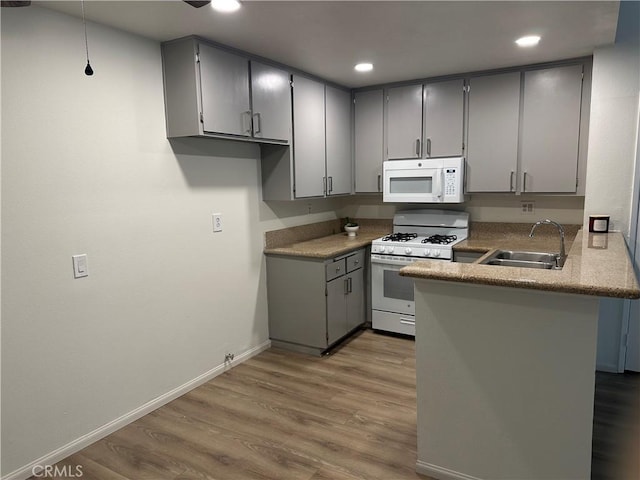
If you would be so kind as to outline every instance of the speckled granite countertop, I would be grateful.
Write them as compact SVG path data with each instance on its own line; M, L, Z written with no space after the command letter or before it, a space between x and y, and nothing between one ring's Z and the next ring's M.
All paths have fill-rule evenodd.
M469 237L453 247L454 251L480 253L484 253L496 249L531 251L542 251L559 252L559 236L555 227L548 225L542 225L537 228L534 237L530 238L529 233L533 223L507 223L485 222L472 222L469 231ZM565 248L568 253L575 237L581 227L580 225L564 225L565 235Z
M365 247L371 244L372 240L383 236L385 232L378 233L374 232L359 233L356 237L348 237L346 233L341 233L296 243L284 247L266 248L263 252L268 255L280 255L306 257L324 259L332 258L357 249Z
M595 234L579 231L570 249L563 270L544 270L465 263L434 261L420 261L401 269L401 275L422 279L429 279L550 291L564 293L623 298L640 298L640 289L633 267L629 258L623 236L619 233ZM527 237L505 235L502 239L472 238L455 246L461 251L489 252L496 248L534 251L538 250L558 252L558 242L557 233L554 241L550 235L539 239L537 244Z
M355 237L348 237L346 233L341 232L341 226L338 220L303 226L289 228L265 233L265 239L266 245L264 251L265 255L279 255L314 258L319 259L329 259L370 245L373 240L392 232L392 225L390 220L358 220L360 228Z

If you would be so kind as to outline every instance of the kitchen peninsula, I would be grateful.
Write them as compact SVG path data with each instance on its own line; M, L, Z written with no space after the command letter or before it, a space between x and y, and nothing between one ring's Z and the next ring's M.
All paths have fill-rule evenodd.
M599 297L640 298L640 290L621 233L593 234L580 231L573 242L563 270L539 270L488 265L439 262L419 262L404 268L401 274L415 279L418 440L416 471L439 479L522 478L551 479L563 478L588 479L590 474L597 326Z

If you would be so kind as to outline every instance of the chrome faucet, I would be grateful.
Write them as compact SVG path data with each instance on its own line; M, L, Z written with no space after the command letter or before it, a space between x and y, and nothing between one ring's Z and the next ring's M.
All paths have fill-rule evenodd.
M561 269L564 264L566 258L564 238L565 238L564 227L557 222L547 219L536 222L532 227L529 236L530 238L534 236L534 232L538 226L543 224L554 225L558 230L560 237L560 251L556 258L556 267Z

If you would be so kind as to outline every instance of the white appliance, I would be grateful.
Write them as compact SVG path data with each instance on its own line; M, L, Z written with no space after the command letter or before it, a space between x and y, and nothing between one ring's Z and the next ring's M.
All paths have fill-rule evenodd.
M464 201L463 187L464 173L464 157L445 157L441 158L403 160L391 160L383 162L383 202L432 203L460 203Z
M397 212L393 220L393 234L373 240L371 254L372 315L372 329L387 331L415 336L415 312L413 279L399 275L399 270L414 261L453 261L453 246L468 237L468 213L433 209L417 209Z

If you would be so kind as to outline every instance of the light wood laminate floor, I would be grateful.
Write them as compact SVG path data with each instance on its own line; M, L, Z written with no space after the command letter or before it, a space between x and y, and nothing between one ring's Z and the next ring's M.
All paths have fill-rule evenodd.
M322 358L280 350L270 349L222 374L212 380L77 453L58 465L82 465L85 479L116 480L212 479L229 480L270 479L313 480L400 479L425 478L414 473L416 458L416 410L414 341L364 331L330 355Z
M328 356L321 358L273 349L264 352L66 459L57 466L81 466L85 480L163 480L167 479L274 480L384 480L427 479L414 472L416 457L416 411L414 342L409 339L378 334L368 330L362 332ZM593 479L638 480L634 466L638 461L637 450L621 432L635 426L640 376L608 376L597 376L594 442Z

